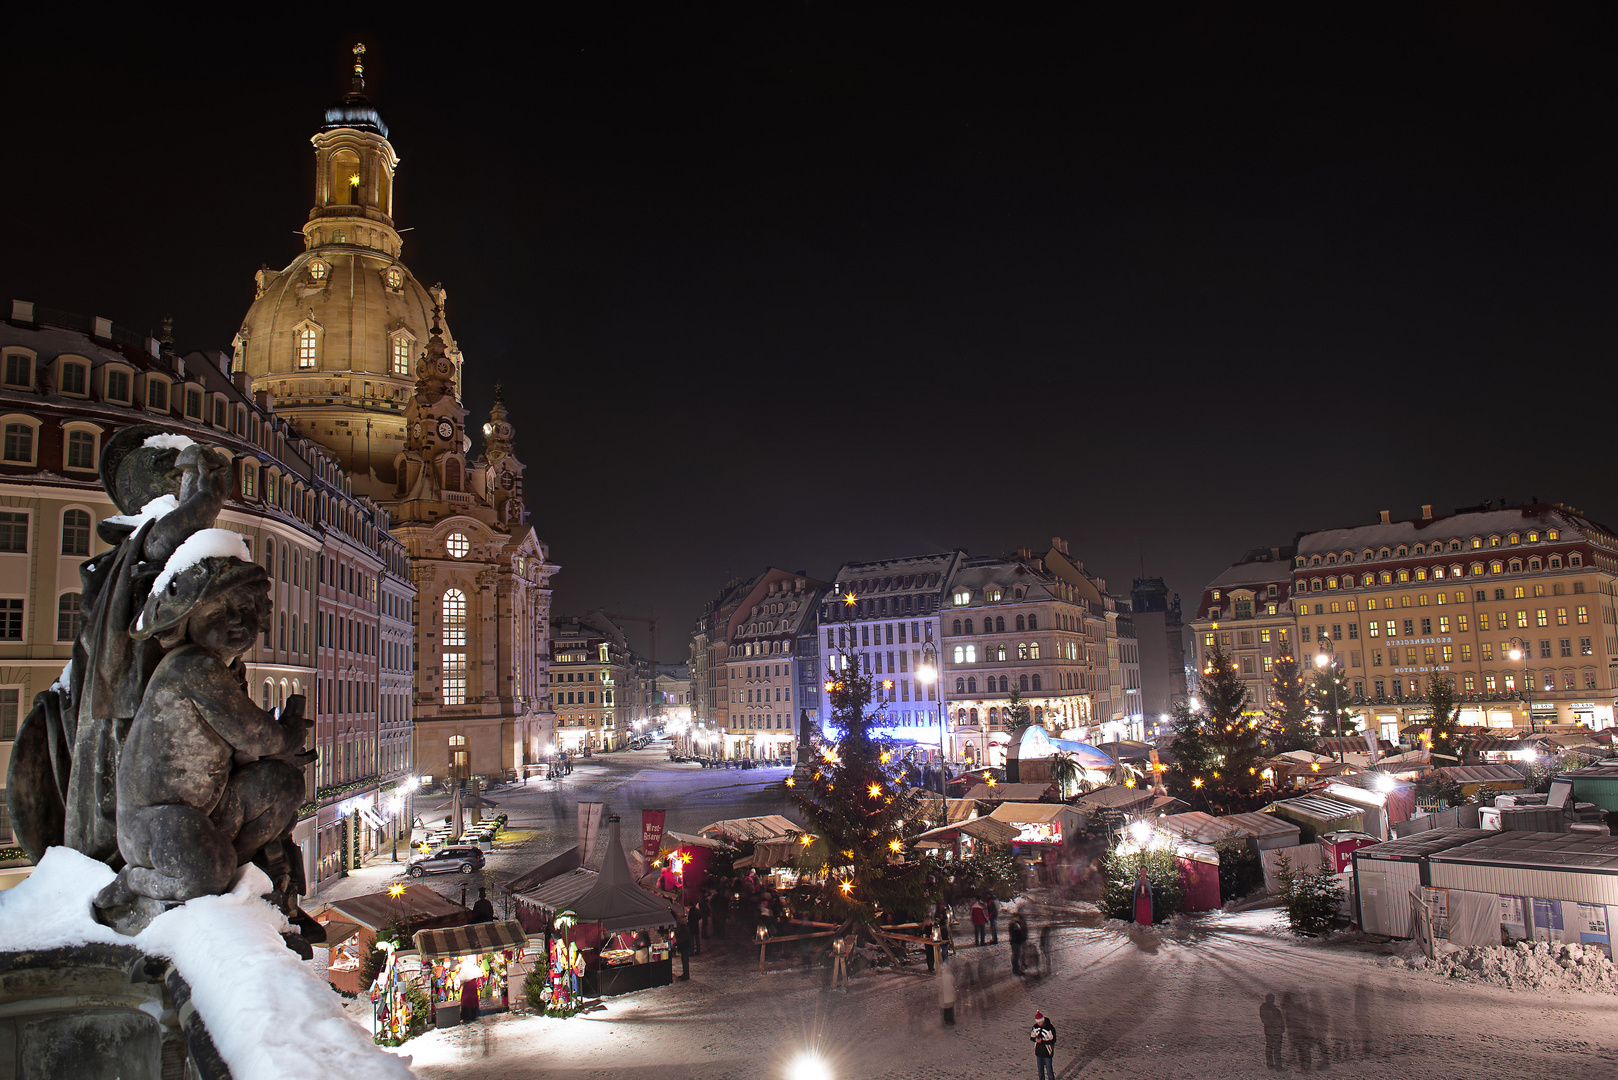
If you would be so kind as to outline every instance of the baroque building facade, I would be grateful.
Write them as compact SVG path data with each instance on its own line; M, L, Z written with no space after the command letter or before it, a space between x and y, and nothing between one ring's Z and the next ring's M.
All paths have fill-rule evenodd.
M447 324L444 288L423 286L402 261L402 239L394 218L393 184L399 160L380 114L365 96L361 49L357 49L351 90L329 110L314 137L314 205L302 229L304 248L283 270L260 269L253 301L234 343L233 368L292 431L324 448L351 478L356 492L387 508L420 596L411 613L413 668L370 666L362 675L394 685L410 670L414 765L424 777L506 776L536 762L554 734L549 695L550 580L558 568L528 522L521 463L515 455L515 426L499 396L482 430L483 452L474 459L462 398L463 356ZM382 626L381 605L400 602L379 593L363 602L366 616ZM387 615L391 645L398 645L404 620L400 608Z

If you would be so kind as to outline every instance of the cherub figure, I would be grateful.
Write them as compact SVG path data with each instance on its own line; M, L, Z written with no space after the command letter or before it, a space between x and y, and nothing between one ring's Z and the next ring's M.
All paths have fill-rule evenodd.
M163 911L198 896L220 894L229 889L239 866L253 860L268 872L276 890L269 898L318 938L312 923L296 906L302 887L301 863L289 835L304 795L304 768L316 755L302 749L312 723L303 716L303 697L294 695L280 712L260 709L249 695L241 659L270 616L269 577L262 567L235 557L210 556L176 571L153 591L130 634L138 640L155 639L167 652L152 674L123 746L117 777L117 837L125 867L96 900L98 919L124 933L136 933Z

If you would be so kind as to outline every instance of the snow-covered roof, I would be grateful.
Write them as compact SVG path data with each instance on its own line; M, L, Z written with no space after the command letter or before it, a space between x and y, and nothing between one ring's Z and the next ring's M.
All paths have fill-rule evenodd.
M1501 783L1522 786L1526 781L1523 773L1517 769L1505 764L1487 764L1483 765L1454 766L1444 767L1435 770L1441 775L1457 783Z
M1065 815L1079 816L1073 807L1060 803L1003 803L989 815L991 819L1007 823L1028 823L1049 822Z
M720 837L736 840L768 840L790 838L804 831L802 827L780 815L761 815L763 816L721 820L702 827L699 831L699 835Z
M1467 844L1432 854L1432 861L1482 863L1490 865L1550 870L1574 869L1618 874L1618 836L1587 833L1539 833L1505 831L1491 832Z
M993 788L984 783L978 783L967 789L964 796L966 800L990 802L1037 802L1051 787L1051 783L997 783Z
M1321 530L1302 534L1297 540L1297 554L1306 556L1317 553L1351 551L1357 553L1367 547L1375 548L1456 539L1464 542L1473 536L1504 535L1536 526L1573 529L1581 535L1562 539L1579 539L1589 523L1586 519L1565 509L1544 503L1488 510L1473 510L1430 517Z
M1482 829L1444 828L1430 830L1363 849L1363 854L1357 852L1355 857L1392 861L1406 861L1418 859L1432 853L1470 843L1488 834Z

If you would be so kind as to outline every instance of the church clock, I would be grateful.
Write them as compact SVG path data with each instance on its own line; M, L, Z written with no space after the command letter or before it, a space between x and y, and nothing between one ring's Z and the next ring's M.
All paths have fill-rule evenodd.
M447 441L453 437L454 431L454 427L450 420L446 419L441 419L437 426L437 433L440 439Z

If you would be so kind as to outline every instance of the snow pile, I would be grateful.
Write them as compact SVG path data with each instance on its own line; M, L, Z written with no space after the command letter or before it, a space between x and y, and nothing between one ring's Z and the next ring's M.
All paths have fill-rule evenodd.
M160 595L177 575L211 557L234 557L246 562L252 561L251 553L242 535L228 529L211 528L199 530L183 541L170 557L151 588L152 595Z
M194 444L194 440L181 434L163 433L147 437L141 445L145 448L182 450Z
M199 898L157 917L141 935L129 939L94 921L91 905L95 894L114 878L106 865L67 848L52 847L29 877L14 888L0 893L0 951L38 950L96 942L133 945L147 954L170 958L192 989L194 1004L235 1080L282 1080L289 1076L318 1080L408 1080L410 1060L379 1049L366 1032L347 1018L335 993L286 946L279 933L289 927L281 913L259 897L271 887L260 869L245 866L230 894Z
M137 515L114 515L107 517L104 521L117 525L127 526L133 530L137 530L148 521L160 519L179 507L177 497L172 494L166 494L157 497L145 504Z
M48 688L53 691L59 691L71 686L72 664L71 658L64 667L53 684Z
M1466 947L1447 952L1430 961L1423 954L1408 959L1397 956L1390 958L1387 965L1428 971L1445 978L1482 982L1523 990L1578 990L1618 994L1618 970L1599 946L1574 943L1532 942L1520 941L1511 946Z

